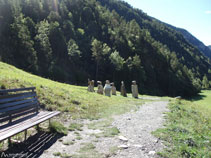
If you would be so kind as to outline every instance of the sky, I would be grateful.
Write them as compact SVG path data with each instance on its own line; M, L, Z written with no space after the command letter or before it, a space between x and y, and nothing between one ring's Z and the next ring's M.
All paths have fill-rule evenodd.
M139 8L140 9L148 15L164 22L180 28L183 28L190 32L190 33L201 41L206 45L211 45L211 0L123 0L125 1L135 8Z

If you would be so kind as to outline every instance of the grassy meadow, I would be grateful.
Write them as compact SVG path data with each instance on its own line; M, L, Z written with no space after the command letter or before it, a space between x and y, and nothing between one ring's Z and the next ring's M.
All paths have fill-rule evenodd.
M66 111L74 119L81 118L93 120L94 119L107 118L104 123L100 122L100 124L90 124L89 129L99 129L104 128L110 125L111 121L110 119L112 115L121 114L141 106L147 100L139 99L134 99L131 97L121 97L118 92L117 96L108 97L94 93L87 92L87 87L75 86L53 81L27 73L10 65L0 62L0 86L4 86L7 88L14 88L35 86L41 106L48 110L59 110L65 113ZM166 146L166 148L158 154L162 157L178 158L179 157L193 157L206 158L211 157L211 91L203 91L196 97L186 100L171 99L167 97L159 98L162 100L170 100L169 107L170 111L166 114L166 122L164 128L159 129L153 133L155 135L163 140ZM82 125L75 124L71 124L69 128L70 132L76 129L80 130ZM105 132L104 136L110 136L114 133L118 133L115 128ZM56 124L54 126L60 126Z
M10 65L0 62L0 86L4 86L7 88L31 87L31 86L36 87L36 91L38 95L40 103L42 107L48 110L59 110L63 112L68 112L74 118L80 118L95 119L107 117L116 114L120 114L130 110L139 106L144 102L144 100L138 99L134 99L130 97L125 98L118 95L116 96L108 97L94 93L87 92L87 87L75 86L67 84L57 82L30 74L25 72ZM87 80L86 78L83 80Z
M167 157L176 158L180 157L195 158L211 158L211 91L202 91L198 96L188 100L172 100L169 106L170 112L166 114L167 120L165 127L154 132L154 134L162 139L167 147L163 152L159 153L162 157Z

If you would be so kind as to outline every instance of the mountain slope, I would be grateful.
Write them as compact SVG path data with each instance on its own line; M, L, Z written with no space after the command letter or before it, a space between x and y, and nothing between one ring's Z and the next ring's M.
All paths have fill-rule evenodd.
M178 31L181 32L187 41L197 48L206 56L210 58L211 58L211 50L200 41L186 30L178 28L174 28Z
M207 47L210 49L211 51L211 45Z
M14 1L0 0L0 15L1 19L0 32L0 59L5 62L9 63L32 73L59 81L74 84L83 85L87 85L87 78L104 81L108 79L114 82L119 89L120 82L124 80L128 92L130 89L131 81L136 80L139 86L139 91L146 94L178 96L176 95L187 96L194 95L200 91L202 77L207 74L211 66L206 57L196 48L187 42L182 34L155 19L148 16L140 10L134 9L126 3L118 0L73 0L53 1L22 0Z

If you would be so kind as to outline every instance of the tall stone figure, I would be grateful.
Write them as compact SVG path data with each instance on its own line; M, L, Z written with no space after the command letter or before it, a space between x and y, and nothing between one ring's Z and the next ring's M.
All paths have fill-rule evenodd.
M94 89L94 80L92 80L91 83L91 92L95 92Z
M91 82L89 78L88 81L88 87L87 91L90 92L91 92Z
M103 89L102 82L101 81L97 81L98 84L98 88L97 93L99 94L103 94Z
M132 95L134 98L138 98L138 84L137 86L136 81L132 81L131 89L132 93Z
M110 98L111 94L111 88L109 80L106 80L106 85L105 83L104 90L105 96L109 96Z
M114 84L114 82L111 83L112 91L112 95L116 95L116 88Z
M121 94L122 96L127 97L126 89L124 83L124 81L121 81L121 90L120 88Z
M88 78L88 91L90 92L94 92L94 80L90 81Z

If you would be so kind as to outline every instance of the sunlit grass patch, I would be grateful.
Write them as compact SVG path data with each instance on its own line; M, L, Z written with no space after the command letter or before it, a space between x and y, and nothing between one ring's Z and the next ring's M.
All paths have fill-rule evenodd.
M167 115L167 122L165 128L157 130L154 134L164 140L167 147L164 151L159 153L163 157L211 157L211 118L211 107L208 103L210 99L211 92L203 91L204 97L199 100L195 98L192 99L192 101L182 100L178 100L172 101L170 105L169 104L170 111Z
M52 121L49 126L49 128L51 132L55 132L61 134L67 135L68 133L68 132L67 128L63 126L64 125L56 121Z
M74 131L77 130L82 131L82 129L83 125L81 124L75 123L71 123L69 126L68 130L70 131Z
M108 137L112 137L117 135L121 132L115 127L111 127L113 128L107 128L103 133L102 132L103 136Z

